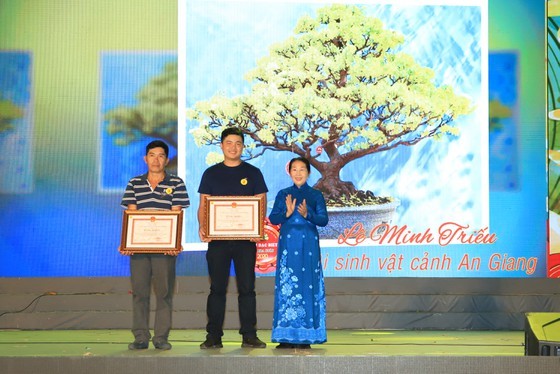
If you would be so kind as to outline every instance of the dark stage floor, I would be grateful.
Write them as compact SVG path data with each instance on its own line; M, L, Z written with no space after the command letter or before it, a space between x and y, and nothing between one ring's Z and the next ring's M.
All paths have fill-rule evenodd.
M131 333L125 330L70 330L30 331L0 330L0 357L63 356L136 356L140 355L177 356L239 355L256 356L285 355L343 356L353 355L370 356L411 356L424 355L447 356L524 356L524 333L520 331L385 331L359 330L332 330L328 332L328 342L321 345L313 345L311 350L278 350L275 343L270 343L270 330L259 331L259 337L269 345L266 349L245 349L240 347L241 336L235 331L226 331L223 340L224 348L216 350L201 350L198 345L204 340L205 332L201 330L173 330L170 337L173 349L169 351L158 351L152 348L140 351L128 351L127 346L133 339Z
M202 350L198 347L206 335L203 330L173 330L170 339L174 349L167 351L160 351L153 348L139 351L128 351L127 346L132 339L131 332L124 330L43 330L38 331L0 330L0 372L10 374L47 373L111 374L138 373L179 373L183 374L200 373L238 374L253 373L327 373L331 374L360 373L414 374L419 373L521 373L560 373L560 357L524 356L524 331L407 331L367 330L329 330L327 344L312 346L311 350L295 350L275 349L276 343L270 343L270 330L260 331L258 336L269 344L266 349L246 349L240 347L241 340L236 331L226 331L224 338L224 349Z
M39 356L123 356L153 355L180 356L235 355L257 356L286 355L343 356L352 355L385 356L416 356L421 355L450 356L524 356L524 333L520 331L383 331L363 330L333 330L328 332L328 343L312 346L312 350L278 350L275 343L270 343L270 330L259 331L259 337L269 345L264 349L249 349L241 348L241 338L236 331L226 331L223 340L224 348L213 350L201 350L198 345L204 340L205 332L201 330L173 330L169 340L173 345L173 349L165 352L156 350L151 346L147 350L129 351L126 346L133 340L131 332L124 330L69 330L29 331L1 330L0 335L0 357L9 356L16 357Z

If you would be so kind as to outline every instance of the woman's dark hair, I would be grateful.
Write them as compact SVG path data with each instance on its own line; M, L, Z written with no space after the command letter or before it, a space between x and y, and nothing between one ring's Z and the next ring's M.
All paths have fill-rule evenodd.
M168 157L169 149L168 145L164 142L160 140L155 140L151 142L146 146L146 155L148 154L151 149L159 147L163 148L163 149L165 153L166 157Z
M310 163L306 158L302 157L297 157L292 159L291 159L289 163L288 170L291 170L292 165L295 161L299 161L304 163L307 169L308 173L310 173Z

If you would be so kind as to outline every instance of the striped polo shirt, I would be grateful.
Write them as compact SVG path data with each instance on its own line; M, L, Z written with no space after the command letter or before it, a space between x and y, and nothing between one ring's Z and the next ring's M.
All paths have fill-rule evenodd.
M148 183L148 173L132 178L128 183L121 202L121 207L126 208L131 204L136 204L139 210L148 209L156 209L169 210L174 206L180 206L185 208L190 206L190 202L186 187L182 179L172 174L166 173L164 180L159 183L153 191Z

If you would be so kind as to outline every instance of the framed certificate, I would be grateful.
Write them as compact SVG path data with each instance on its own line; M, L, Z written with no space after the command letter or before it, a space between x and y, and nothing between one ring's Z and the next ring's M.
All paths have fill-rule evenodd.
M261 196L205 196L203 201L204 205L204 215L203 224L207 239L238 240L263 239L264 235L265 198L262 194Z
M143 253L164 253L175 252L179 253L181 249L182 230L183 210L125 210L123 216L123 220L121 244L119 251L126 254Z

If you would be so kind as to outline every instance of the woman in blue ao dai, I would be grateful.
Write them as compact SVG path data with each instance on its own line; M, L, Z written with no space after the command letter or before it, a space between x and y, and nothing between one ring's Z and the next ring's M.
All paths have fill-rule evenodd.
M306 184L310 171L310 164L307 159L298 157L291 160L289 164L289 173L294 185L278 192L269 218L272 224L281 224L278 246L278 252L275 286L275 298L271 342L281 343L275 348L310 348L310 344L318 344L326 341L326 301L318 232L316 226L327 226L328 218L325 201L322 193Z

